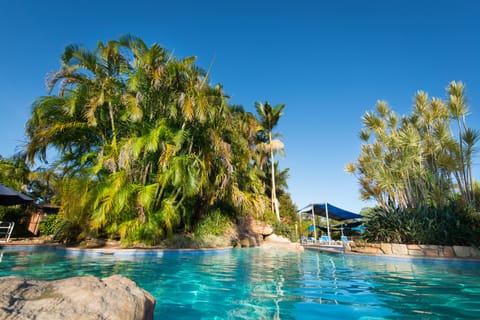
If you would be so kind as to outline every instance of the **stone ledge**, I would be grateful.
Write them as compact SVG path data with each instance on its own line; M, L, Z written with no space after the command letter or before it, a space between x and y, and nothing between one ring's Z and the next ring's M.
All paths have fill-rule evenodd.
M480 259L480 251L478 248L466 246L452 246L430 245L402 244L388 243L351 243L344 246L345 253L354 253L374 255L387 256L417 257L440 258Z

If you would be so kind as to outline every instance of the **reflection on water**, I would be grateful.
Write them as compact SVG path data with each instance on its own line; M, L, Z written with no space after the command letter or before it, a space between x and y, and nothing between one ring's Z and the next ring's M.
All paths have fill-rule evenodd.
M157 300L155 315L157 319L341 319L372 319L423 318L428 319L477 318L480 311L480 263L464 262L426 261L420 260L413 263L405 260L329 254L309 251L299 252L259 249L239 249L218 252L181 254L167 252L159 257L130 257L70 255L63 251L27 252L4 252L0 268L0 275L17 275L40 279L51 279L90 274L103 277L118 273L127 276L154 295Z

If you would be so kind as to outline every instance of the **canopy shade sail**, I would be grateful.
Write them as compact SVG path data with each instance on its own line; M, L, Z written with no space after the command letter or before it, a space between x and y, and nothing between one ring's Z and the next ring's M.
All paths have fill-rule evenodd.
M352 222L338 224L331 227L334 228L341 229L339 228L348 229L353 229L360 226L365 222L362 221L354 221Z
M12 205L25 204L33 201L33 199L4 185L0 183L0 205L7 206Z
M316 241L317 236L314 216L315 215L321 216L326 218L326 227L328 239L331 239L330 232L329 219L340 221L358 219L364 218L361 215L342 209L327 203L321 203L319 204L310 204L305 207L297 212L302 218L302 215L311 216L313 223L314 241ZM343 236L343 227L341 230Z
M330 226L331 230L351 230L360 231L359 228L364 222L362 221L354 221L354 222L342 224L338 224L336 225ZM327 230L327 228L323 226L320 226L316 225L317 230L318 229L326 232ZM306 230L309 232L313 232L313 225L310 225L308 229Z
M316 215L329 218L335 220L339 221L355 219L360 219L364 217L360 215L340 208L339 208L328 203L322 203L318 204L310 204L297 212L300 214L312 214L312 211Z

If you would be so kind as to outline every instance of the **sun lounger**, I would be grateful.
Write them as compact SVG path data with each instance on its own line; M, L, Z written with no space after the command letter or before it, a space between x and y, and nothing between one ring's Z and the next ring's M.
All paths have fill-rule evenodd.
M332 242L331 238L325 235L323 237L322 235L319 239L320 244L330 244Z
M14 227L15 222L6 222L0 221L0 242L8 242L9 240Z

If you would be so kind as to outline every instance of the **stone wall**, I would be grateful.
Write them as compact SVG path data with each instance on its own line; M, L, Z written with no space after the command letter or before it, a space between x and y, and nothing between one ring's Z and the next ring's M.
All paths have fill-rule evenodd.
M416 257L443 258L455 258L480 259L480 251L478 248L465 246L451 246L429 245L402 244L380 243L360 243L351 242L344 245L345 253L355 253L377 255L389 255L393 256Z

